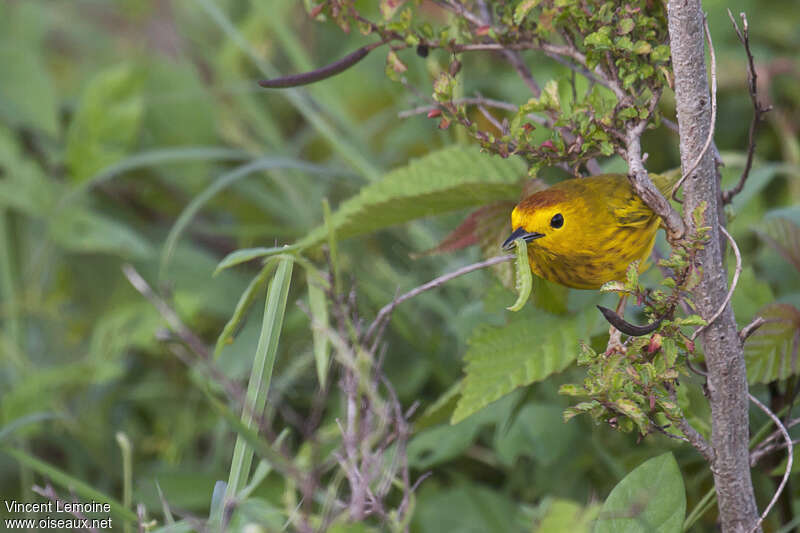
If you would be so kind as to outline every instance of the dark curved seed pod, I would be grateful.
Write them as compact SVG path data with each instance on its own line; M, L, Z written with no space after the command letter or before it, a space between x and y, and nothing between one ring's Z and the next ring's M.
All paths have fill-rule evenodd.
M358 49L345 57L335 62L315 70L299 74L265 80L261 80L257 83L262 87L269 88L283 88L294 87L308 84L331 77L343 71L361 61L370 51L384 43L380 42L368 45Z
M644 326L638 326L628 322L611 309L598 305L595 307L597 307L609 323L611 325L624 334L631 336L642 336L654 332L660 325L661 319Z

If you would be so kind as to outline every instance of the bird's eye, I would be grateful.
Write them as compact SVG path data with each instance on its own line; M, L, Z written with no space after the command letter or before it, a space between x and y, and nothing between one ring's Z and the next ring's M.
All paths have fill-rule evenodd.
M554 215L551 220L550 223L551 227L555 228L557 229L562 227L564 223L564 219L562 215L563 214L557 213L559 214Z

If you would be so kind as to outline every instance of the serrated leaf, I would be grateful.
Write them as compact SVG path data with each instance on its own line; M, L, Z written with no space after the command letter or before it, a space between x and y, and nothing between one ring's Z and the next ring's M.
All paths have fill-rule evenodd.
M485 328L478 331L469 341L469 348L465 356L466 366L462 394L450 423L457 423L515 389L546 378L551 374L562 371L574 361L578 352L578 342L582 336L588 337L589 322L597 314L586 311L578 315L570 317L556 317L538 313L536 322L524 318L501 327Z
M662 62L668 60L670 56L670 49L668 45L657 45L653 50L650 55L651 60L655 62Z
M686 502L684 485L681 473L672 453L667 453L648 460L624 477L611 492L602 507L593 533L677 533L681 532L686 510Z
M427 155L387 174L379 181L365 187L355 196L343 202L332 216L331 221L338 239L344 239L420 218L468 207L482 205L501 200L515 199L520 191L519 180L526 172L527 168L521 158L511 157L505 159L484 154L476 147L453 146ZM326 239L327 231L324 226L319 226L298 242L297 246L301 249L318 245Z
M591 46L598 50L606 50L612 48L612 42L609 36L610 28L605 26L585 37L584 41L584 45L588 47Z
M509 226L510 214L514 206L513 201L500 201L481 207L469 214L459 226L450 233L435 247L420 253L412 255L413 259L429 255L456 251L480 243L482 237L489 233L494 234L497 226L502 225L503 231L507 231Z
M647 42L642 40L638 40L633 46L633 52L637 54L649 54L652 50L652 46Z
M787 378L798 373L798 343L800 343L800 310L789 304L772 304L763 308L758 314L767 321L746 341L744 348L749 383L767 383L777 380Z
M635 28L635 23L633 19L629 18L624 18L619 22L617 30L620 35L624 35L629 33Z
M131 65L118 65L101 72L90 81L82 97L67 133L65 161L73 181L80 182L92 176L98 171L115 163L123 158L133 146L140 129L144 108L141 90L141 79Z
M788 218L780 216L769 217L764 221L763 228L757 231L760 238L766 242L778 252L782 257L788 261L800 272L800 227Z

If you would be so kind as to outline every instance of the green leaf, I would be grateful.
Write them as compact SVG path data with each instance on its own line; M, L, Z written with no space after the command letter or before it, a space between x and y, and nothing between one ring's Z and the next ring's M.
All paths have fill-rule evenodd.
M624 35L629 33L635 28L635 23L633 19L629 18L624 18L619 22L617 30L620 35Z
M686 507L685 490L681 473L672 453L666 453L648 460L624 477L611 492L602 507L593 533L681 533Z
M612 42L609 36L611 29L610 27L605 26L585 37L584 44L588 47L593 47L598 50L607 50L612 48Z
M748 265L742 270L737 287L733 294L732 303L739 327L744 327L758 312L764 306L775 301L774 295L768 283L756 275L752 266Z
M798 373L798 344L800 340L800 310L789 304L778 304L767 305L758 314L767 321L746 341L744 348L749 383L768 383L775 380L787 378Z
M514 11L513 18L514 24L520 25L532 8L533 9L538 4L540 0L522 0L516 7Z
M649 54L652 50L652 46L647 42L642 40L638 40L633 46L633 52L637 54Z
M469 341L469 348L465 357L466 364L464 384L461 396L451 422L456 423L519 387L544 379L554 373L562 371L575 360L578 350L578 342L582 336L588 337L590 320L596 319L597 313L587 311L571 317L557 317L538 313L535 320L523 318L501 327L480 329Z
M85 90L67 133L65 157L65 162L70 171L71 179L76 182L84 181L101 169L113 164L122 159L133 147L140 129L144 108L141 92L141 78L131 65L124 64L115 66L100 73L93 78Z
M504 159L483 154L477 147L452 146L413 161L408 165L390 172L379 181L365 187L355 196L343 202L332 216L331 221L338 240L368 233L397 224L450 211L506 199L517 199L520 189L519 180L527 171L523 161L515 156ZM296 244L301 249L320 244L327 238L328 230L321 224Z
M655 62L663 62L668 60L670 56L670 49L668 45L657 45L653 50L650 55L651 60Z
M171 59L158 59L157 58L147 64L147 77L143 87L147 101L147 105L144 116L143 129L152 145L162 147L195 144L200 145L213 143L216 138L215 102L206 87L198 77L191 63L178 63Z
M769 213L764 222L763 229L757 231L758 235L778 252L782 257L788 261L800 272L800 226L788 218L780 215Z
M570 500L557 499L553 500L547 499L543 505L547 507L545 513L538 525L533 531L536 533L589 533L592 521L594 520L599 510L599 506L596 504L584 507Z
M0 46L0 62L3 66L3 74L0 78L0 116L15 126L33 127L55 136L58 130L57 119L58 115L56 87L48 72L40 55L28 47L17 44Z
M106 253L132 259L143 259L149 257L153 251L148 241L131 229L128 225L108 217L96 214L82 208L75 206L67 210L61 211L50 223L50 232L53 239L59 246L72 251L84 253Z
M555 405L528 403L516 414L511 424L507 427L497 427L494 446L501 463L512 468L520 455L534 458L541 467L554 466L560 458L564 457L581 437L579 426L575 424L564 424L562 417L563 408Z

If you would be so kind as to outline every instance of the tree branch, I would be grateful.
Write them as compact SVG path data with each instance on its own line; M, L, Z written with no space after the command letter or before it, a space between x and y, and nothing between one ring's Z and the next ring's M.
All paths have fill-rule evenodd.
M711 227L710 238L696 256L698 263L703 265L703 277L692 295L699 314L707 320L714 316L725 299L728 286L723 261L723 242L721 238L720 193L713 153L704 149L711 127L711 111L705 59L703 14L700 0L669 0L667 8L677 113L680 135L681 164L684 169L690 169L699 157L700 161L684 186L684 220L687 231L695 233L693 214L698 207L704 207L705 224ZM747 385L742 345L739 340L732 308L726 304L723 312L700 334L708 371L708 393L712 416L711 444L715 454L711 467L715 483L722 532L746 533L757 525L758 515L750 473L748 445L749 435Z

